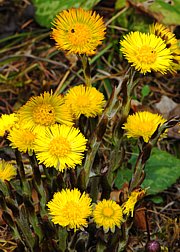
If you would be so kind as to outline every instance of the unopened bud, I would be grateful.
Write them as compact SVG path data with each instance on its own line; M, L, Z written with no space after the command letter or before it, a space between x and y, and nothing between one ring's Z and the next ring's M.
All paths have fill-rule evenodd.
M145 249L146 252L161 252L161 247L159 242L154 240L152 241L147 242Z

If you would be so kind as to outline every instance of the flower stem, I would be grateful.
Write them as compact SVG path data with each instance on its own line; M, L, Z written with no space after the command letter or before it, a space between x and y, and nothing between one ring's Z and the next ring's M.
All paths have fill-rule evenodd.
M46 190L45 190L41 176L41 173L39 169L39 165L38 164L34 152L32 156L29 156L29 159L32 167L33 173L33 183L34 187L38 194L39 200L40 209L40 213L42 216L46 215L46 209L47 197Z
M134 170L134 173L131 180L129 188L129 194L139 185L144 181L141 178L142 174L143 176L143 171L145 164L146 163L142 163L143 153L144 152L140 152L140 153L136 162Z
M28 181L25 176L24 163L23 165L22 158L21 154L18 149L15 149L15 154L16 158L17 168L19 175L22 188L23 193L28 194L26 195L31 195L31 189Z
M67 241L68 233L66 229L62 227L58 227L58 233L57 231L58 235L59 246L59 250L60 248L62 252L66 251L67 245Z
M94 162L95 156L98 150L101 143L103 137L106 131L107 126L108 124L114 116L120 109L119 94L121 90L122 84L126 76L119 82L119 83L117 87L115 87L112 93L109 101L100 119L92 137L90 140L89 144L90 146L89 150L87 153L84 166L85 174L85 180L86 186L88 185L89 181L90 172L92 168Z
M88 58L85 54L81 56L82 63L84 76L85 78L85 85L87 86L91 86L91 75L89 62Z
M174 126L177 122L176 118L173 118L171 119L160 126L160 127L158 126L156 130L147 144L143 143L142 146L140 146L141 151L140 152L137 160L135 166L134 171L131 182L130 181L129 192L130 193L137 187L141 185L145 177L144 175L144 171L145 165L150 156L152 148L156 145L160 137L167 127L168 128Z
M121 166L124 158L123 145L123 139L124 131L122 128L122 126L127 119L127 118L129 114L131 103L131 97L133 89L135 85L136 81L132 80L134 79L135 72L130 69L128 70L129 74L127 82L123 82L122 86L121 91L123 98L122 104L120 112L120 117L117 123L116 124L116 120L113 121L115 121L115 125L114 125L112 134L113 144L111 147L110 158L109 156L110 163L107 175L110 186L113 182L116 170Z

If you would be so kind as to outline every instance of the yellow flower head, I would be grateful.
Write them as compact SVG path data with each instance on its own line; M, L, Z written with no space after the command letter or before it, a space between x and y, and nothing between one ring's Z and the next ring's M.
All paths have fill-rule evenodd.
M11 164L3 160L0 160L0 180L4 181L5 180L10 181L17 173L16 168Z
M10 146L13 148L19 148L17 149L21 152L27 152L27 151L31 154L34 148L34 142L36 137L36 133L29 129L25 128L25 126L20 124L19 124L14 127L13 128L10 132L8 136L8 139L11 141Z
M86 11L80 8L78 9L74 9L64 10L57 15L53 23L55 28L52 28L52 32L51 36L56 42L56 46L58 49L67 51L70 53L82 54L91 55L95 54L96 47L101 44L105 36L105 26L101 17L95 12L90 11Z
M132 115L129 115L127 119L127 121L122 128L126 130L127 137L129 138L131 137L136 138L143 137L144 141L147 142L148 142L151 137L156 130L158 126L158 125L162 125L166 120L160 115L151 113L152 112L144 111L142 112L138 112Z
M15 125L18 120L18 118L16 114L14 113L10 114L3 114L0 118L0 135L2 138L7 130L9 132L11 128Z
M86 219L91 215L92 209L91 204L91 200L88 195L88 194L85 193L81 194L79 190L75 188L71 190L69 189L64 190L64 189L60 192L55 193L52 200L47 204L51 217L52 215L52 220L54 224L58 224L62 226L63 227L65 227L76 230L77 229L83 229L83 227L87 227L87 221Z
M36 97L32 97L25 105L21 107L19 111L19 115L21 123L26 125L26 129L27 128L34 130L32 131L39 132L49 126L53 125L57 122L63 124L72 125L72 116L68 109L64 104L64 100L61 95L51 94L47 92L43 92L45 93L40 95Z
M178 44L178 40L176 39L175 34L174 34L166 27L162 24L156 23L150 26L150 33L154 34L158 37L159 37L165 42L166 46L166 48L169 48L171 52L173 57L172 58L172 63L170 69L167 70L171 72L176 72L176 70L180 69L180 48Z
M87 117L94 117L102 113L103 107L105 103L104 97L103 94L93 87L86 87L82 85L80 85L74 87L70 89L64 98L65 98L65 102L67 106L71 107L72 111L76 118L79 118L81 114L83 114Z
M123 213L125 215L129 216L131 213L131 217L133 217L133 214L135 205L139 199L140 200L145 194L145 190L136 190L132 192L129 197L127 201L122 205Z
M66 168L75 168L75 165L82 163L83 153L86 149L86 143L87 141L81 132L76 128L64 125L55 125L45 130L45 134L38 134L35 143L35 147L34 147L38 160L43 163L48 167L54 167L62 172Z
M130 32L129 34L125 35L123 40L121 42L120 40L121 48L122 49L120 49L130 64L131 63L134 68L144 74L148 72L154 71L158 71L162 73L163 74L167 72L171 65L171 61L172 57L171 52L169 48L166 48L166 45L164 41L159 37L153 34L147 34L136 31L137 32Z
M97 203L93 211L93 216L94 220L97 225L97 227L99 227L103 226L104 231L108 233L109 229L113 232L115 231L115 226L120 227L120 226L123 221L123 216L122 209L115 201L111 200L107 200L103 199L103 200Z

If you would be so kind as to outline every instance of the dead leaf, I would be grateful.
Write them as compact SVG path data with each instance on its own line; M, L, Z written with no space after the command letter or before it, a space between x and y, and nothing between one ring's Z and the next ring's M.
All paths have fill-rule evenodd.
M177 103L176 103L171 99L168 97L164 95L160 98L162 99L157 103L156 102L155 107L160 114L163 115L164 118L169 119L168 117L170 113L177 105Z
M164 95L163 95L161 99L158 103L155 104L155 107L159 113L163 115L164 118L169 119L176 116L180 116L180 104L175 103L173 100L168 97ZM180 135L179 130L180 132L180 127L178 124L173 127L169 129L168 130L168 137L173 138L180 139Z
M168 137L179 139L180 139L180 124L176 124L176 125L168 130ZM178 104L174 109L170 111L168 115L168 119L173 118L171 117L179 116L180 118L180 104Z
M137 208L134 214L134 224L138 229L143 231L147 231L145 216L145 208L139 208L138 210Z

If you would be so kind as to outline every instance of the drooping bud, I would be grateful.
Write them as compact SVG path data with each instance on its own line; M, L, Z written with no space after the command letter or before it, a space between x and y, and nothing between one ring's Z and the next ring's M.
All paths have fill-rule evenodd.
M154 240L150 241L148 241L145 248L145 252L161 252L161 247L159 242Z

